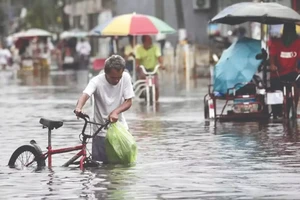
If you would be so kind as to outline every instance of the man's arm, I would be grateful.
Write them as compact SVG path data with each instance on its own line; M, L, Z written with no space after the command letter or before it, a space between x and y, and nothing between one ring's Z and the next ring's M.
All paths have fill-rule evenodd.
M83 93L79 99L76 106L75 110L76 116L77 114L82 112L82 109L86 102L90 97L88 94L84 93Z
M275 63L277 52L278 54L278 42L275 40L270 40L269 45L269 56L270 66L270 70L274 72L274 71L278 70L278 66L276 66L276 61Z
M136 68L139 68L140 64L140 60L138 59L136 59L135 63L136 61Z
M132 103L132 99L130 98L131 99L126 99L123 104L122 104L117 108L110 113L109 118L110 122L116 122L118 119L118 115L123 112L127 110L131 107Z
M161 56L158 57L158 62L161 67L163 67L163 57Z
M270 60L269 58L270 62L270 69L271 71L275 71L279 69L278 68L275 64L275 56L271 55L270 56Z

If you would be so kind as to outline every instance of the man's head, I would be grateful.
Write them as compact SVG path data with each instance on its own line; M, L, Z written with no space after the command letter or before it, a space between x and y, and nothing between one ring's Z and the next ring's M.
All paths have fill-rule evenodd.
M125 61L121 56L117 55L113 55L106 59L105 63L105 67L104 69L107 81L111 84L113 85L117 85L122 77L123 72L125 68Z
M152 38L148 35L143 35L141 39L144 47L146 49L150 48L152 45Z

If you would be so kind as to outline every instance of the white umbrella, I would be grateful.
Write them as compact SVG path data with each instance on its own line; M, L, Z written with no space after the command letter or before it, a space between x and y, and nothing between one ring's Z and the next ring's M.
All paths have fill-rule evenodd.
M12 36L14 39L30 37L49 37L53 35L49 32L45 30L36 28L31 28L33 29L28 29L27 31L23 31L13 34Z
M21 32L14 33L11 35L9 36L12 37L13 40L16 40L21 36L25 34L25 31L21 31Z
M36 28L31 28L33 29L29 29L25 32L25 36L28 37L43 36L51 36L53 35L49 32L45 30Z
M83 38L88 36L88 33L87 32L76 29L72 29L74 30L65 31L60 34L60 39L72 38L73 37L79 38Z

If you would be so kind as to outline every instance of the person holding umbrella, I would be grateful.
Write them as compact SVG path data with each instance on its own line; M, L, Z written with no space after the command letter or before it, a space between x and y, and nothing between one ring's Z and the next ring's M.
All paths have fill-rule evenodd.
M271 88L275 90L282 90L283 86L281 81L287 81L291 82L295 81L297 76L299 72L298 66L300 55L300 40L296 32L296 27L294 23L284 23L283 33L281 38L271 40L269 46L270 63L271 77ZM278 118L282 117L282 105L281 104L272 106L273 118ZM299 97L299 93L298 89L295 94L296 99L295 101L296 111ZM299 89L299 83L297 83Z

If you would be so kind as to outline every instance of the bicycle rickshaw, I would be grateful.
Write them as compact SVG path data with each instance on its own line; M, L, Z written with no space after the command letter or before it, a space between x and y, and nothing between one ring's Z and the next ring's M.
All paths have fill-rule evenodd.
M235 48L240 41L232 44L228 49L224 51L219 61L216 65L214 71L214 85L209 85L208 92L204 98L204 112L205 118L209 118L222 121L229 121L268 120L272 114L269 111L269 106L279 104L283 105L283 117L287 119L291 118L295 119L297 116L295 96L297 92L295 82L282 82L283 86L283 91L276 90L276 91L269 89L267 74L269 74L267 53L260 50L260 42L251 39L252 43L257 43L246 54L243 48L239 49ZM300 22L300 15L292 9L276 3L258 3L251 2L247 3L238 3L224 9L213 18L209 23L220 23L232 25L239 24L246 22L258 22L264 24L274 24L293 23ZM228 61L236 56L235 64L238 69L235 73L232 69L232 64ZM257 78L256 74L259 70L263 74L262 78ZM245 59L250 59L249 63L245 63ZM224 102L222 106L217 103ZM221 73L217 73L221 70Z
M26 31L19 32L13 35L15 46L19 49L20 55L19 66L20 64L20 69L19 73L29 72L33 72L35 75L40 73L47 74L50 68L50 63L49 63L51 55L51 51L48 45L48 38L52 36L50 32L41 29L33 28Z

